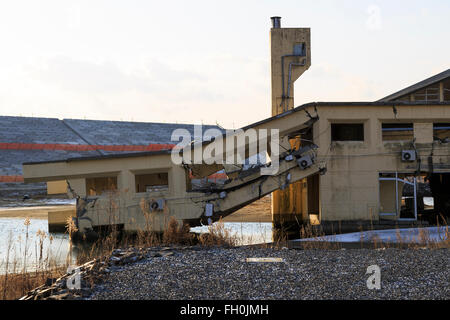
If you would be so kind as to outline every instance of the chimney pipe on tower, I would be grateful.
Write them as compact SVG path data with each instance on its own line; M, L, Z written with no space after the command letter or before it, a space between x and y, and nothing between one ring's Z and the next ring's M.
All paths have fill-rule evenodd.
M281 17L277 16L273 16L272 18L271 16L272 23L272 27L275 28L281 28Z

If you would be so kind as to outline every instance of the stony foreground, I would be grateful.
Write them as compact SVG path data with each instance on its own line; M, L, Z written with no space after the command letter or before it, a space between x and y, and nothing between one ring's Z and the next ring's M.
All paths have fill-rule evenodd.
M183 248L151 248L136 262L124 265L114 264L103 273L102 282L94 287L88 299L450 299L450 249L386 249L308 250L245 248L207 248L185 247ZM370 275L365 273L370 265L378 265L381 270L381 289L368 290L366 282ZM283 258L284 262L246 262L246 258L269 257Z

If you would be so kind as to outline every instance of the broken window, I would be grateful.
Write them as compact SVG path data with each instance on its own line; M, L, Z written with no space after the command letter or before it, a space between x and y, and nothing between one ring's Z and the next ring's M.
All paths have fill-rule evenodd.
M162 173L139 174L135 174L135 179L136 193L148 192L163 191L168 190L168 172L160 172Z
M401 194L400 215L399 219L415 219L416 211L420 209L419 203L417 178L413 176L404 176L401 182ZM423 201L421 197L420 200L421 205L423 210Z
M440 140L442 141L446 139L450 139L450 123L434 123L433 126L433 136L434 140Z
M408 174L397 173L393 174L387 173L380 173L379 177L380 197L380 212L379 214L381 218L389 218L389 217L400 220L417 220L418 213L424 213L424 202L423 197L430 195L425 192L425 188L424 177L420 176L418 177Z
M333 123L331 126L331 141L364 141L364 125L361 123L342 124Z
M435 84L424 89L418 91L414 93L414 100L417 102L439 102L440 100L440 93L439 84Z
M98 177L94 178L86 178L86 187L87 195L90 196L98 196L104 193L104 192L117 190L117 177Z
M412 123L382 123L382 141L404 141L413 140L414 136L413 125Z

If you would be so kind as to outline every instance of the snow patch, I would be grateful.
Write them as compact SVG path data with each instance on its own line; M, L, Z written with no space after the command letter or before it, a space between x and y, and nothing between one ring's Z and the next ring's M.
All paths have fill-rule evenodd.
M375 239L378 241L393 243L400 243L398 242L409 243L436 242L447 240L449 232L448 227L440 227L412 228L378 230L374 230L336 235L324 236L312 238L292 240L297 242L311 241L340 242L351 243L360 242L370 242Z

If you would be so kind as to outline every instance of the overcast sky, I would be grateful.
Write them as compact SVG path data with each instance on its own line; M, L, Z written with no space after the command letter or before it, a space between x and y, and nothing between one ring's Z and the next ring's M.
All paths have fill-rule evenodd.
M282 27L310 27L312 40L312 66L295 82L295 105L316 101L369 101L378 99L450 67L450 0L406 1L299 1L228 0L188 1L94 1L5 1L0 1L0 115L8 115L137 121L219 124L227 128L237 128L270 116L270 55L269 46L270 16L281 15Z

